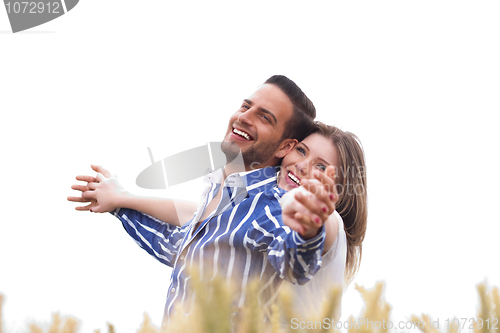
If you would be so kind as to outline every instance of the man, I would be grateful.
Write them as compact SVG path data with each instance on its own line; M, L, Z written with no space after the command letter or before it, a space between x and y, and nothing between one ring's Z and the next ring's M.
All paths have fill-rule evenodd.
M114 214L137 243L157 259L173 268L164 316L168 319L176 306L188 307L195 295L189 292L190 277L189 270L194 269L199 271L200 279L213 279L218 275L224 277L235 290L237 307L241 307L245 302L249 279L257 279L264 309L273 302L284 279L301 284L307 282L320 267L325 232L320 223L316 226L317 232L311 239L304 239L297 233L284 226L279 199L286 192L276 187L277 168L282 158L301 140L307 135L315 115L315 109L312 103L294 82L283 76L272 76L252 96L244 100L239 110L231 116L222 147L227 159L226 167L207 176L210 185L203 195L194 217L182 227L175 227L138 211L129 209L117 209ZM97 199L98 185L91 183L88 187L96 191L86 191L82 195L86 200ZM243 171L238 161L239 151L243 159ZM330 204L326 216L334 210Z

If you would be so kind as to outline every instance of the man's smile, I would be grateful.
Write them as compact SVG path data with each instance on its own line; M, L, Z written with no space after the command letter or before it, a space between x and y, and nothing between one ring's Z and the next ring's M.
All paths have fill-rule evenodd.
M232 131L233 134L238 138L242 138L247 141L252 141L253 139L253 137L248 133L242 130L238 129L234 127Z

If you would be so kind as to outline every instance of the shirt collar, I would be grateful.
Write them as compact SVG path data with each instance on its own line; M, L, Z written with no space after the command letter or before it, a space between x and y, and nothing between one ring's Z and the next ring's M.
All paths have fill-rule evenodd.
M274 187L277 186L277 173L280 167L268 167L264 168L249 171L234 173L228 176L225 180L225 186L232 187L244 187L248 193L252 192L262 192ZM204 180L207 182L221 184L223 177L223 171L221 167L207 175Z

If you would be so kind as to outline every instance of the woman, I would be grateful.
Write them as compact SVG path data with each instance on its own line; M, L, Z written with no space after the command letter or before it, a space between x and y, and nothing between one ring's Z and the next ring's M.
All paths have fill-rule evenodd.
M293 151L283 158L278 183L279 187L288 191L293 190L283 197L283 223L301 234L307 233L308 228L318 216L302 205L304 197L315 198L306 190L302 190L301 194L297 195L302 180L313 178L314 169L322 171L334 168L336 188L338 195L335 212L325 221L326 235L322 267L308 284L302 286L294 285L296 310L305 315L309 309L317 313L326 289L336 285L349 285L358 269L361 256L361 245L366 230L367 212L365 163L363 151L358 139L354 134L317 122L312 133L296 146ZM168 223L179 226L190 219L197 208L196 204L165 199L139 197L126 192L114 177L110 177L109 171L93 165L94 170L103 174L107 178L84 176L78 176L77 180L88 181L88 186L75 185L71 188L84 192L92 190L101 192L96 201L84 207L77 207L76 210L89 210L97 212L108 212L120 207L135 209ZM85 202L91 201L80 197L69 197L68 201ZM314 179L308 182L314 184ZM94 183L100 181L99 185Z
M290 225L290 221L285 218L289 206L293 206L291 211L298 211L300 205L293 197L299 189L300 182L304 178L309 178L315 168L324 172L329 165L335 166L335 181L339 197L336 206L336 210L325 223L326 235L321 269L315 274L312 280L304 285L295 285L291 287L294 298L295 312L309 319L320 314L320 308L325 297L329 295L328 290L335 286L342 286L347 287L354 277L359 267L367 221L367 198L364 154L358 138L354 134L317 122L314 131L294 148L282 161L279 183L279 187L289 191L282 199L284 223ZM310 223L309 218L303 218L300 223L305 224ZM340 311L335 314L337 320L340 316Z

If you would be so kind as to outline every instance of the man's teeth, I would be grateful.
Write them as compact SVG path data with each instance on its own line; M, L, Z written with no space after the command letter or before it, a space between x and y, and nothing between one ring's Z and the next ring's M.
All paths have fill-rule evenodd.
M293 173L288 172L288 177L294 182L298 185L300 186L300 181L297 177L292 174Z
M238 130L237 129L233 129L233 132L243 137L247 140L250 140L250 136L246 133Z

